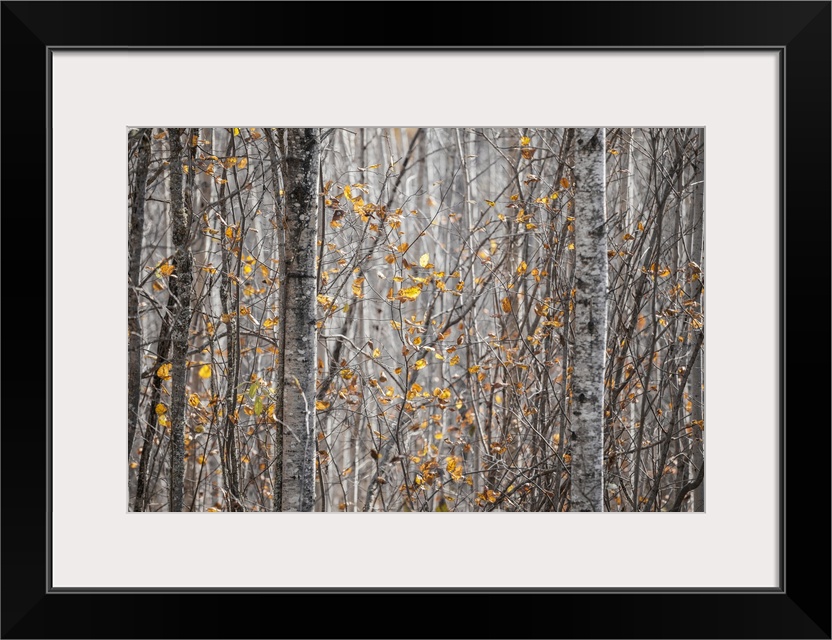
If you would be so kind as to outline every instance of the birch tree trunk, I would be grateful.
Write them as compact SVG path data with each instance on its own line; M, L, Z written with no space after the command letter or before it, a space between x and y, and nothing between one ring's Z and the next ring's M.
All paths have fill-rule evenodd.
M575 201L574 214L576 259L575 274L575 337L572 384L572 418L570 439L572 443L571 493L571 511L602 511L603 419L607 324L606 294L608 281L605 197L605 128L575 129L575 162L573 172L575 183Z
M697 275L692 284L694 291L692 298L700 304L700 312L704 314L703 286L701 276L704 269L703 239L704 223L704 154L702 148L702 137L705 132L701 129L697 131L699 138L699 146L694 171L693 212L694 227L691 256L698 265L691 267L692 275ZM705 356L704 351L695 362L691 373L690 396L692 403L692 421L694 438L693 449L693 465L696 474L704 474L704 425L703 420L704 394L703 361ZM694 512L705 512L704 482L700 482L694 490Z
M128 323L129 335L128 358L128 455L131 449L139 417L139 407L141 390L142 338L141 322L139 316L139 294L141 263L145 216L146 189L151 146L149 129L139 130L138 156L135 186L130 223L129 244L129 261Z
M174 298L172 334L171 406L170 483L169 487L170 511L181 511L183 504L184 478L184 444L186 389L186 360L191 310L190 302L192 279L192 259L188 245L190 223L188 209L184 206L181 129L169 129L171 150L170 169L170 186L172 229L172 236L174 247L173 276L170 281L170 295Z
M315 445L316 309L317 279L316 260L319 154L319 130L289 128L287 132L286 147L285 201L286 209L286 249L285 315L281 322L285 322L284 367L284 381L282 389L276 390L283 395L283 450L282 511L311 511L314 505L315 481Z

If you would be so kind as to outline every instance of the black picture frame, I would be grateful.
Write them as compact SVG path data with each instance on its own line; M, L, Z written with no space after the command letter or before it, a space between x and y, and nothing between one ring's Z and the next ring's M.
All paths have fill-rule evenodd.
M398 3L270 3L80 2L2 2L2 148L3 250L5 319L2 406L2 604L2 638L197 637L289 637L304 628L310 637L451 637L830 638L830 442L828 365L813 371L805 352L824 353L815 342L830 334L817 324L828 324L828 283L815 302L798 294L807 279L830 273L830 2L564 2ZM781 522L780 588L775 589L583 590L283 590L143 590L58 592L50 587L48 543L50 523L50 454L51 404L50 347L51 327L63 311L52 308L49 272L51 268L49 94L51 52L65 47L101 50L112 48L355 48L355 32L337 27L359 19L362 47L372 49L467 49L516 48L778 50L781 64L780 366ZM200 10L223 11L261 23L261 28L229 29L220 42L212 40L209 29L193 28ZM301 625L289 623L293 610L318 612ZM401 33L401 12L413 12L413 31ZM96 291L85 302L94 313ZM80 345L79 350L95 354L95 345ZM290 24L316 25L311 29L289 28ZM449 598L473 592L473 600ZM390 627L391 616L402 620Z

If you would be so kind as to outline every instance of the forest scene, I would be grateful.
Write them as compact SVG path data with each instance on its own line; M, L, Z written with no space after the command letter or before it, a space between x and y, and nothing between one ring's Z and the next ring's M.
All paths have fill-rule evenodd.
M704 130L700 128L297 128L241 127L131 128L127 133L128 171L127 510L134 512L704 512Z

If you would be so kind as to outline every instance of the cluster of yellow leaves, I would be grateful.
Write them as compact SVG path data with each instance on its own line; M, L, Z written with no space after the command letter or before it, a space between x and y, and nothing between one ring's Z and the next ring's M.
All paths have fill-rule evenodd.
M655 263L652 263L649 268L645 267L642 267L642 273L649 274L654 278L657 276L662 277L669 277L672 273L668 266L660 266Z
M435 458L431 458L420 465L419 470L419 474L416 475L415 482L418 486L424 484L432 485L435 479L439 477L440 469L437 461Z
M450 474L453 481L458 482L462 480L464 473L462 456L449 456L445 458L446 469Z
M175 268L174 265L164 262L158 267L158 277L165 276L170 276L174 272Z
M500 492L494 491L490 489L486 489L485 491L477 494L475 501L478 506L482 506L489 503L494 504L500 495Z

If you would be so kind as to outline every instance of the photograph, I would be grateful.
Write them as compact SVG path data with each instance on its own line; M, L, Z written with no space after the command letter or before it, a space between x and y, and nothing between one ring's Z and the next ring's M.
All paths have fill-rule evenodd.
M127 512L705 512L705 127L381 127L159 126L127 129L127 177Z
M828 271L830 242L830 135L832 1L538 3L479 3L456 26L422 12L405 21L394 11L361 11L348 4L275 3L227 7L168 2L162 13L126 3L12 1L2 6L6 128L6 239L28 252L7 262L7 336L34 353L8 355L4 454L1 638L272 637L290 633L269 614L306 602L339 612L345 596L371 603L401 595L435 615L463 595L503 605L464 619L470 636L541 636L536 619L511 614L514 602L560 607L548 635L578 638L832 638L828 518L817 517L830 477L830 430L803 411L829 387L804 356L822 347L796 296ZM372 637L371 623L317 615L313 635L341 638L345 626ZM145 615L149 604L181 615ZM428 629L452 629L440 615ZM13 212L10 193L28 204Z

